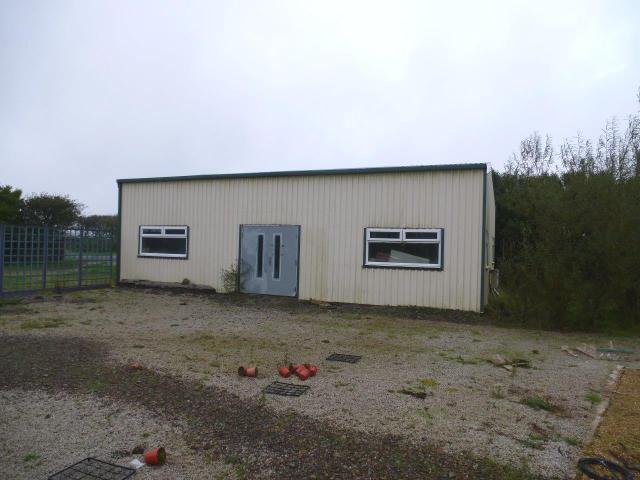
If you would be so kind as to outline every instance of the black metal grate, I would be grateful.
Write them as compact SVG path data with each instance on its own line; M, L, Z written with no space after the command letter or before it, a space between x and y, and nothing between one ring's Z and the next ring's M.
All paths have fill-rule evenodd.
M300 396L308 390L310 386L304 385L299 385L287 383L277 381L264 388L263 392L266 393L278 395L296 397Z
M128 478L135 474L135 470L131 468L115 465L104 461L89 457L58 472L48 477L48 480L83 480L87 479L100 480L123 480Z
M344 362L353 364L358 362L362 357L357 355L342 354L334 353L329 356L326 360L331 361Z

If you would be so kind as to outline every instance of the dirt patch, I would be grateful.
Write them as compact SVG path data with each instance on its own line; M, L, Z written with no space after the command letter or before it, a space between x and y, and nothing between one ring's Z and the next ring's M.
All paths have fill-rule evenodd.
M170 294L185 296L198 296L210 299L221 304L250 307L255 306L266 307L288 312L316 314L320 311L328 309L339 311L342 316L354 315L358 317L370 315L376 316L412 319L427 319L472 324L489 323L490 318L477 313L458 310L445 310L426 307L404 306L387 306L354 304L346 303L332 304L325 302L299 300L295 298L287 297L235 293L225 294L217 294L215 289L191 284L185 285L157 282L137 281L120 283L121 288L142 290L146 293L163 295Z
M140 406L167 420L186 423L188 427L184 437L190 448L217 461L237 456L251 478L414 478L530 478L527 473L466 456L448 455L431 446L416 447L395 436L381 436L337 429L298 414L281 415L258 402L239 398L220 389L142 369L135 369L106 362L106 348L98 343L75 338L23 336L2 336L0 389L15 389L19 387L42 388L52 392L62 391L74 394L90 394Z

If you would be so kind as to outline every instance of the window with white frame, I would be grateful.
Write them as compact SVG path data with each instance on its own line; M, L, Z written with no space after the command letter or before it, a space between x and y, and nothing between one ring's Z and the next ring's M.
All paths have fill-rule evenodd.
M157 226L140 226L139 237L139 256L175 258L187 258L188 248L188 236L189 230L187 226Z
M442 269L442 247L443 229L437 228L365 228L365 265L380 267L402 267L432 269Z

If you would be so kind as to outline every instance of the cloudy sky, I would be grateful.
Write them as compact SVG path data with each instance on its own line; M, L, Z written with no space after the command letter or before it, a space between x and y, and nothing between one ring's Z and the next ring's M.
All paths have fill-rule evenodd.
M232 172L471 162L489 162L499 170L521 139L536 130L551 134L557 142L580 131L594 138L609 116L622 118L638 110L636 95L640 80L640 5L637 1L472 1L468 2L278 1L56 1L0 0L0 183L22 188L25 193L45 191L68 194L88 205L88 213L116 212L116 178Z

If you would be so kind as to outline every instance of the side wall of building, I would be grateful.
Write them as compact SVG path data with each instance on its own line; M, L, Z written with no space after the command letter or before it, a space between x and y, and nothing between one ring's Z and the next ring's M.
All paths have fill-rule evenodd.
M490 170L486 176L486 190L485 194L486 198L485 215L485 232L484 236L485 246L485 270L483 273L485 283L483 290L484 304L488 303L490 292L490 270L494 269L495 263L495 201L492 177Z
M221 271L234 265L238 256L239 224L292 224L301 226L299 279L299 298L313 298L336 302L389 305L413 305L478 311L481 307L483 191L483 170L477 169L428 172L385 173L201 180L140 183L122 183L121 188L121 279L179 282L185 279L222 290ZM364 227L425 227L444 228L444 267L442 271L375 268L363 268ZM137 257L139 225L189 225L189 256L188 260L145 258Z

